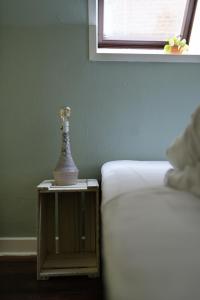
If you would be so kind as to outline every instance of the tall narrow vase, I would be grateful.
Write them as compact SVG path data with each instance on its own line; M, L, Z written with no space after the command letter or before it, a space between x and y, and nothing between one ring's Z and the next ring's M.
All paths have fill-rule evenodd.
M73 160L71 153L70 141L69 132L69 118L71 113L71 109L68 107L63 107L60 111L60 115L62 126L61 125L62 135L62 142L61 153L57 164L55 169L53 173L55 182L55 185L63 186L68 185L73 185L77 183L78 177L78 170Z

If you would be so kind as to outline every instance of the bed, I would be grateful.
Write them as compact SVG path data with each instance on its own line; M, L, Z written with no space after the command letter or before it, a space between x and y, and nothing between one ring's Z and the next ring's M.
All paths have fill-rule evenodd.
M175 190L164 185L164 175L171 166L168 162L113 161L104 164L102 168L102 204L101 208L102 216L103 254L103 264L107 298L109 300L193 300L200 299L200 199L189 193Z

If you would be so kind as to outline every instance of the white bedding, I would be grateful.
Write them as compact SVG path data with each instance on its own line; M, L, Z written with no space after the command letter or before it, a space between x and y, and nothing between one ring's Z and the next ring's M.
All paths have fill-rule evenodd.
M113 161L105 164L102 168L102 194L103 198L102 205L103 237L103 258L108 296L108 300L193 300L200 299L200 199L188 193L174 190L164 186L163 181L164 175L171 166L165 162L145 162L123 161Z

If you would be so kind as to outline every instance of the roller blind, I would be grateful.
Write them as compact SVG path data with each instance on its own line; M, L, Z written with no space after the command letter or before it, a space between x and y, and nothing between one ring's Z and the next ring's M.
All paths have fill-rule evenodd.
M164 41L168 38L175 35L180 35L188 0L104 0L103 25L103 40L123 40L146 41Z

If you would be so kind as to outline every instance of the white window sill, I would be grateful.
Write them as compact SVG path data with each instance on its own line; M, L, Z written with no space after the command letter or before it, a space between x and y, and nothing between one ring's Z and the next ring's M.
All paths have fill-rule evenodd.
M200 63L200 55L190 54L190 53L179 55L166 54L161 51L154 51L150 50L144 51L143 49L135 51L130 50L128 51L123 51L120 49L97 49L96 53L91 56L90 55L90 60L93 61L110 61L143 62L150 62L181 63Z
M96 30L96 26L90 24L89 29L89 37L90 41L89 46L89 57L91 61L107 61L142 62L154 62L177 63L200 63L200 54L187 52L189 53L179 55L165 54L163 50L157 50L135 49L115 49L97 48Z

